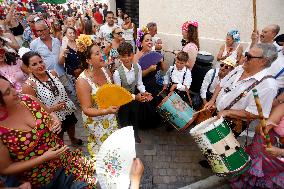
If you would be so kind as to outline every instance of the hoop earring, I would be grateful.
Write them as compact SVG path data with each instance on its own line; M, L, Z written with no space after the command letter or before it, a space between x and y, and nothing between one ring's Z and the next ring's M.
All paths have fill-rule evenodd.
M89 67L90 70L93 71L93 65L90 64Z
M0 108L0 121L3 121L8 118L9 114L8 116L8 111L4 108Z

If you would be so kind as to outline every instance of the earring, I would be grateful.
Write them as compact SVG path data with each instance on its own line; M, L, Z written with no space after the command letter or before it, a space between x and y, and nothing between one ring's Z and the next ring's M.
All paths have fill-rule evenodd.
M8 118L8 111L4 108L0 108L0 121L3 121Z
M90 70L93 71L93 65L90 64L89 67Z

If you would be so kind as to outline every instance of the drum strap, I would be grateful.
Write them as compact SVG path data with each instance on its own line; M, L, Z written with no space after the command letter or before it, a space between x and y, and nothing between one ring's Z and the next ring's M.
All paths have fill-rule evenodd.
M213 75L211 79L210 84L208 86L207 90L208 92L214 80L216 73L216 69L214 69Z
M174 67L173 67L170 73L169 80L170 78L170 82L169 82L171 86L172 84L172 74L174 70ZM184 84L185 77L187 73L188 69L186 67L186 69L183 76L182 84Z
M241 100L242 97L246 96L247 93L260 83L266 79L270 78L274 78L273 76L269 75L264 77L260 80L255 81L251 86L250 86L245 90L230 103L229 106L226 107L225 110L228 110L232 108L237 102Z

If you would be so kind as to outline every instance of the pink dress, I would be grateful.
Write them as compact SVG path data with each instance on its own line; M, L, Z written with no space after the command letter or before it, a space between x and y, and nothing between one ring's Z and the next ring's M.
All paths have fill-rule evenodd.
M241 175L230 180L232 189L236 189L284 189L284 162L283 158L273 157L268 155L265 150L264 145L265 144L264 139L262 136L256 133L254 136L253 141L246 149L246 151L250 156L252 160L252 164L249 170ZM271 139L272 145L275 145L277 141L276 140L277 135L272 129L269 134Z
M21 92L22 90L22 86L23 84L26 80L28 78L26 74L23 73L21 69L22 63L22 61L21 60L17 60L15 65L7 65L0 67L0 75L4 76L5 77L14 85L17 92Z

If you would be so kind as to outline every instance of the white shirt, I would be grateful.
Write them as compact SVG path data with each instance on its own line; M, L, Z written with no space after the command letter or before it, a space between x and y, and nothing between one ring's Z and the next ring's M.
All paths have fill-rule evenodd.
M282 51L281 51L279 52L278 53L278 57L271 65L268 69L270 74L274 76L276 76L284 67L284 56ZM280 76L276 78L277 84L278 82L278 87L280 88L284 88L284 71Z
M129 85L133 83L135 80L135 72L133 64L130 70L129 70L122 64L124 71L126 76L127 82ZM138 70L137 86L137 88L141 93L145 93L146 92L145 87L142 81L142 73L141 66L138 64L137 64L139 72ZM113 77L114 83L121 86L121 81L120 77L119 72L118 70L115 70ZM135 94L132 94L132 96L135 100Z
M220 81L221 90L217 97L216 104L218 111L222 111L237 97L257 80L261 80L265 76L269 75L267 68L250 77L243 80L239 80L239 79L244 71L242 66L238 66L232 71L224 78ZM263 111L264 117L268 118L271 110L273 100L277 94L277 85L276 80L272 78L269 78L264 80L254 88L257 89L259 97ZM251 90L235 104L230 108L236 110L244 110L253 114L258 115L257 107L256 107L254 98ZM226 93L224 89L230 89L230 91Z
M119 17L117 18L118 22L119 23L117 23L120 28L123 23L124 22L122 18Z
M207 89L209 85L210 84L214 73L214 69L212 69L208 71L205 76L203 80L203 81L200 91L200 95L202 99L206 99L206 95ZM218 68L216 68L216 70L214 78L210 87L209 90L213 94L216 87L220 82L220 80L218 74L220 69Z
M38 37L31 42L30 47L31 50L36 52L40 54L43 59L44 62L47 70L55 70L57 73L59 77L65 74L64 67L64 66L59 64L59 57L61 44L59 40L57 38L51 37L52 39L52 50L51 52L48 48L40 38L41 37Z
M98 36L101 38L104 38L109 39L110 37L111 32L112 34L113 29L118 28L119 26L115 24L113 26L109 26L108 23L105 23L105 24L101 26L99 32Z
M191 75L191 71L185 67L183 69L179 70L176 68L176 65L172 66L171 65L167 72L165 76L164 77L164 83L165 85L169 84L170 80L170 76L172 80L172 83L177 83L177 90L181 91L185 91L185 87L187 87L187 89L189 89L191 85L192 80ZM183 79L185 73L185 77L183 81ZM172 71L172 76L171 74Z

